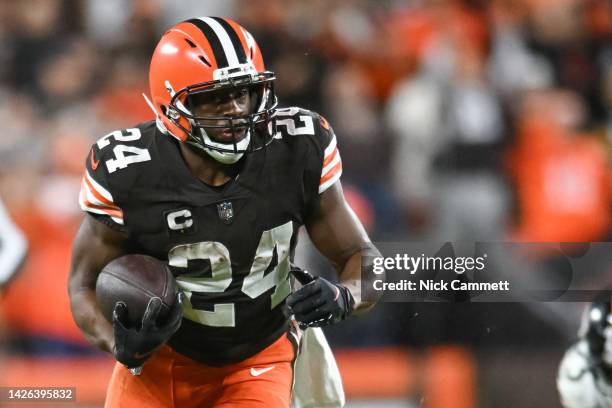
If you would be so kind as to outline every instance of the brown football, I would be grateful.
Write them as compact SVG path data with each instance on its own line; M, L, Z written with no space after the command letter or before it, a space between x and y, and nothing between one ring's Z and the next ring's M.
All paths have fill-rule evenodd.
M136 254L131 254L117 258L106 265L98 276L96 284L96 297L101 310L108 321L112 323L112 314L116 302L122 301L127 305L128 319L130 325L139 326L148 303L151 298L157 296L162 300L162 309L159 320L163 320L163 316L170 310L175 300L176 287L175 280L167 264L151 256Z

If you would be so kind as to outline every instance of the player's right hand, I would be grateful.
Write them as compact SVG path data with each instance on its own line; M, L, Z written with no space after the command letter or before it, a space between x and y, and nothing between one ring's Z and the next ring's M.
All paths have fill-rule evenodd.
M113 313L114 344L113 353L116 360L131 369L141 367L157 348L164 344L180 327L182 320L182 294L178 293L173 306L161 325L157 320L162 308L162 301L158 296L150 299L142 319L141 328L131 327L127 321L127 305L123 302L116 302Z

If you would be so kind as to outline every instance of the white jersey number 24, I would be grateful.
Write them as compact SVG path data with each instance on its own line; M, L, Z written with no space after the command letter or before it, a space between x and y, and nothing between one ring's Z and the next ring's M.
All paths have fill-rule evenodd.
M169 264L174 267L187 269L189 260L209 260L212 271L212 277L202 277L178 276L176 280L178 289L186 295L186 300L183 306L184 317L203 325L218 327L235 327L236 321L234 303L215 303L212 311L198 309L193 307L191 299L193 293L222 293L229 287L232 281L232 273L230 253L227 247L221 243L212 241L178 245L169 251ZM291 293L290 282L288 278L290 242L293 231L293 226L291 221L263 232L249 273L243 280L242 289L243 293L254 299L271 289L275 288L271 295L271 308L275 307ZM265 274L266 269L270 266L275 248L277 253L278 263L269 273Z

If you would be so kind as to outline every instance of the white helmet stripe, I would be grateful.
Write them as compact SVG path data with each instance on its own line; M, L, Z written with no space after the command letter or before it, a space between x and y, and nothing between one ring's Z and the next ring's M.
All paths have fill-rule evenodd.
M212 18L208 17L199 18L199 19L209 25L213 30L219 39L227 59L229 66L232 66L240 64L236 51L230 38L228 34L225 30L217 21Z

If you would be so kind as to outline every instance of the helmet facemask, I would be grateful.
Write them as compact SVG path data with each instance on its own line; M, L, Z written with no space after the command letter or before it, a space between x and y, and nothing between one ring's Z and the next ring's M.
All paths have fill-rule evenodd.
M188 86L176 92L172 91L171 84L167 84L168 90L172 96L170 103L166 111L168 118L178 127L188 135L186 142L204 152L218 161L225 164L231 164L236 162L246 153L253 152L261 149L271 142L276 131L275 120L277 101L274 89L274 73L267 71L259 73L250 73ZM220 115L196 115L192 113L193 107L197 102L198 97L205 97L210 93L222 90L245 88L249 90L251 97L251 104L249 112L245 114L232 116ZM228 141L214 140L209 129L222 129L228 132L231 136Z

